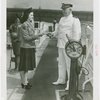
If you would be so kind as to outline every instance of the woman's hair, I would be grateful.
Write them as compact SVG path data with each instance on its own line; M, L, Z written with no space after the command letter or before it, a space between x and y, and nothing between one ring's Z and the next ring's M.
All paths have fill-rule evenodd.
M34 11L33 10L32 8L28 8L28 9L24 11L23 17L21 19L21 23L25 23L23 22L27 21L28 18L30 13Z

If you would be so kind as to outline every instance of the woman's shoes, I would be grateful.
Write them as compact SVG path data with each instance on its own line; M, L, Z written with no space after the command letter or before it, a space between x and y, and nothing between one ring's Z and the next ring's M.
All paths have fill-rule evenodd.
M21 84L22 88L24 88L24 84L22 82Z
M24 85L22 82L21 84L22 88L27 89L31 89L32 85L29 83L26 84L28 85Z
M26 84L29 85L31 87L33 86L29 83Z

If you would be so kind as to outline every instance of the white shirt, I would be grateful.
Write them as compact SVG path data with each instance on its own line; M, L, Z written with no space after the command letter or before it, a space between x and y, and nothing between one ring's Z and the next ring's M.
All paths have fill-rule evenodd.
M55 37L56 36L58 40L57 47L61 48L65 48L65 44L69 41L68 40L66 36L67 33L68 37L76 41L79 41L81 36L81 27L79 19L72 16L74 15L71 14L67 17L62 17L59 22L58 27L55 33Z

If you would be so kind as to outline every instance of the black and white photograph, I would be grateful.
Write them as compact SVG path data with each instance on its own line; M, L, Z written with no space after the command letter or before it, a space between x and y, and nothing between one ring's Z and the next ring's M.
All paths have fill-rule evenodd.
M6 41L5 46L6 50L6 65L5 69L6 82L5 80L6 88L6 100L94 100L94 72L94 47L96 47L95 55L98 56L99 54L99 48L97 44L94 46L94 18L93 0L6 0L6 27L5 31Z

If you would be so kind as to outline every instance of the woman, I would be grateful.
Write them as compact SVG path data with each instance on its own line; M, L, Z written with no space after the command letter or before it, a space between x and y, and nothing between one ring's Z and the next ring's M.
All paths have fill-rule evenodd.
M13 50L15 57L15 70L18 70L20 58L20 46L19 37L18 39L19 35L18 32L19 34L18 30L20 26L20 22L19 18L16 18L15 23L11 25L9 30L12 44Z
M30 8L24 11L24 13L21 27L20 32L21 32L20 37L20 64L19 68L21 79L21 84L22 88L26 89L30 89L32 86L28 81L27 77L28 73L28 70L33 70L35 67L36 66L35 61L35 40L42 36L41 34L39 35L35 35L34 26L34 19L33 21L34 17L34 14L32 10L32 8Z

